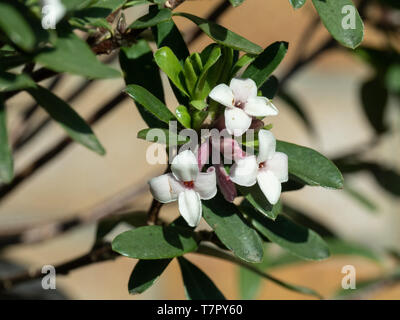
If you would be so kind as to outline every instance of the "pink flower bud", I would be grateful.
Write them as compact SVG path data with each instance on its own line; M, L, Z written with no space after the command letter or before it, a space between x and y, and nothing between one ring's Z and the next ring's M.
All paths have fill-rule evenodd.
M201 171L204 165L209 163L208 162L210 151L209 141L208 139L200 145L197 152L197 159L198 163L199 171Z
M234 184L231 180L224 167L224 166L217 164L219 165L215 165L216 171L217 183L226 201L231 202L233 202L234 198L238 195L237 194L236 188Z
M222 138L224 139L220 139L220 151L224 156L224 158L232 160L235 160L240 159L246 156L246 154L242 149L238 142L234 139L230 138Z

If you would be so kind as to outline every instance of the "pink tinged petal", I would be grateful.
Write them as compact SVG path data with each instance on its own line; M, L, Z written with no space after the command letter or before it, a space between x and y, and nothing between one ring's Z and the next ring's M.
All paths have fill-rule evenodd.
M150 191L154 198L158 201L162 203L166 203L171 202L177 200L178 196L180 192L184 191L184 189L180 182L175 179L172 174L168 173L154 178L149 181Z
M208 162L208 161L210 153L210 144L208 138L206 141L201 144L200 145L197 151L197 158L199 171L201 171L204 165L209 163Z
M276 140L273 134L268 130L267 130L261 129L258 134L259 146L259 153L257 158L257 162L260 163L272 158L275 152L276 146Z
M225 125L227 130L229 134L233 134L235 136L241 136L250 126L252 119L251 117L247 115L244 111L238 108L229 108L231 109L226 108L224 113L225 121Z
M231 167L230 172L230 177L233 182L239 185L244 186L250 186L255 185L258 172L258 166L255 155L249 156L242 159L237 160L235 164Z
M263 97L257 97L252 97L248 99L244 107L244 110L248 115L260 117L263 116L263 117L268 116L274 116L278 114L278 110L267 98Z
M193 152L189 150L184 150L186 151L181 152L175 156L172 162L171 167L172 172L176 179L183 181L194 181L198 175L199 171L197 159Z
M273 173L272 171L266 170L260 170L257 176L257 181L260 188L267 199L272 205L276 204L278 202L281 192L281 184L277 178Z
M226 201L231 202L233 202L236 196L237 196L237 192L236 188L234 184L231 180L225 169L222 165L217 165L216 167L217 179L217 183L221 192L223 195Z
M268 160L266 165L266 169L272 172L273 172L276 177L281 183L283 182L287 182L288 180L288 157L285 153L277 152L276 152L273 157L269 160Z
M194 190L199 194L200 198L204 200L208 200L212 198L216 195L217 191L216 180L216 174L215 169L214 167L210 167L207 171L208 172L200 173L199 174L197 178L194 182Z
M215 101L227 107L233 107L234 101L234 96L231 88L229 87L225 84L219 84L210 91L209 97Z
M198 225L200 221L202 213L202 209L200 197L198 193L192 189L186 189L185 191L179 194L178 202L180 214L185 220L189 226L194 227Z
M224 138L220 140L220 152L223 154L224 158L231 160L235 160L239 159L244 158L246 154L242 149L240 145L235 139L229 138Z
M235 103L241 102L242 103L246 103L249 98L258 96L257 95L257 87L255 83L252 79L243 79L233 78L230 83L230 88L232 89L235 101Z

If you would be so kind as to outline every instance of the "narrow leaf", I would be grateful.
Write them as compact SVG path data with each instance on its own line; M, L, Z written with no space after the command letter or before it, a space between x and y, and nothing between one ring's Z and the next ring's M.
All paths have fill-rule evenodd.
M23 73L19 74L15 74L7 72L1 72L0 70L0 92L4 92L8 91L19 90L27 88L35 87L36 85L32 78L26 74Z
M196 250L198 246L195 238L193 232L190 231L181 227L171 226L164 227L160 226L146 226L127 231L117 236L112 242L112 249L120 254L131 258L148 260L159 259L167 259L179 256Z
M188 299L193 300L225 300L225 298L216 286L208 276L196 266L186 259L182 257L179 257L178 260L181 270L185 288L186 295Z
M41 107L43 107L52 119L59 123L72 139L90 149L101 155L105 155L105 150L96 137L89 125L80 117L78 113L73 109L64 101L56 96L51 92L43 87L37 86L38 87L27 90Z
M165 145L169 146L181 145L188 142L189 138L188 137L173 133L167 129L151 128L147 128L149 129L144 129L139 131L137 137L141 139L156 143L167 144Z
M251 228L245 221L235 205L227 202L219 195L210 200L202 201L203 207L203 216L206 221L213 229L220 240L239 258L249 262L259 262L262 260L263 252L262 243L260 238L254 229Z
M237 34L217 24L198 17L187 13L175 13L174 15L185 17L193 22L205 33L212 39L218 43L229 47L238 50L254 54L258 54L262 52L262 48L248 40Z
M288 42L276 42L266 48L262 53L258 55L256 59L247 67L242 76L242 78L250 78L256 82L258 88L263 84L272 73L276 69L283 59L288 49Z
M14 175L13 160L11 149L9 145L7 129L6 116L5 105L4 107L3 101L0 100L0 183L8 183L12 181Z
M163 9L155 11L151 11L146 15L133 22L128 28L133 29L141 29L151 27L156 25L162 22L170 20L172 16L171 10L169 9Z

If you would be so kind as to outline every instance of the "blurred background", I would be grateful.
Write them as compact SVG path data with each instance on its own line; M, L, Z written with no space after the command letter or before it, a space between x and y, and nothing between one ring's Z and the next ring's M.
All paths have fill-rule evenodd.
M133 185L137 187L130 205L133 210L146 210L152 201L147 186L148 179L163 172L164 166L151 166L146 162L145 153L149 143L136 138L137 131L146 127L132 101L127 98L93 127L108 153L101 157L77 144L71 144L55 158L7 196L0 204L0 233L17 228L62 220L85 212L102 201ZM336 158L365 146L364 158L379 161L389 168L400 170L400 122L398 102L389 98L385 121L391 124L392 131L379 138L379 143L368 144L374 140L375 133L362 110L360 95L360 85L373 74L374 70L345 48L336 46L323 53L287 80L286 89L297 97L308 117L314 131L310 130L288 104L279 97L273 100L280 112L279 117L267 119L272 122L274 135L279 139L314 148L330 158ZM348 192L306 187L299 191L282 194L285 200L327 226L345 239L378 249L400 249L400 199L384 190L367 171L346 176L346 184L356 189L373 201L374 211L353 198ZM247 0L238 8L227 7L218 18L218 22L263 47L277 40L290 42L288 53L275 74L280 80L296 64L299 54L306 56L331 37L322 25L313 23L318 18L310 1L300 10L295 11L286 0ZM80 268L65 276L57 276L57 287L70 299L184 299L184 291L177 262L173 261L156 285L140 296L128 295L127 282L136 260L120 257L115 260ZM339 289L343 275L341 271L344 265L355 265L358 281L385 274L387 266L359 257L335 256L320 262L302 262L269 270L271 274L292 283L310 287L329 297ZM33 269L64 262L87 252L93 244L96 226L90 223L44 242L7 247L2 252L2 259ZM231 263L190 253L189 258L210 276L228 299L239 299L237 280L238 268ZM89 117L100 106L114 97L124 86L123 79L97 81L70 103L83 117ZM16 153L15 160L16 171L63 137L63 131L51 122L44 130ZM264 280L256 299L308 299L309 297L288 291ZM182 4L178 10L206 17L224 2L213 0L190 0ZM28 95L21 93L9 101L9 129L18 128L18 113L33 101ZM53 92L64 98L83 86L83 78L68 76L61 79ZM367 23L363 46L386 47L386 37ZM376 291L369 299L400 299L400 284ZM193 24L177 16L175 22L189 41L198 30ZM202 50L211 40L202 34L189 44L191 52ZM178 214L176 203L162 207L161 217L172 221ZM130 22L147 11L146 5L128 9L127 21ZM175 107L173 96L168 94L169 107ZM44 116L41 110L35 116L40 123Z

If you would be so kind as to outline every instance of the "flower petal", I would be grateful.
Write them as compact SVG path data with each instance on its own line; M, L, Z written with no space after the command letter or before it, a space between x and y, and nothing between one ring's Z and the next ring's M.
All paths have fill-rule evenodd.
M240 145L235 139L229 138L221 138L220 141L220 147L219 151L223 154L224 158L231 160L236 160L244 157L246 154L243 150Z
M278 114L278 110L270 101L270 100L265 97L260 97L256 96L258 97L250 97L247 101L244 107L244 111L249 115L254 116L264 116L262 117L269 116L273 116Z
M216 167L217 183L221 192L227 202L233 202L236 196L237 196L237 192L236 188L234 184L231 180L225 169L223 165L218 164Z
M199 173L194 183L194 190L199 194L201 199L206 200L208 200L212 198L216 195L217 191L216 180L216 174L215 169L214 167L210 167L207 171L208 172Z
M177 200L178 196L180 192L184 191L184 188L179 181L176 180L171 173L169 173L154 178L149 181L150 191L154 198L158 201L162 203L166 203L171 202Z
M200 221L202 213L202 209L200 197L198 193L192 189L186 189L185 191L179 194L178 202L179 208L180 213L185 220L189 226L194 227L198 225Z
M197 159L198 163L199 171L201 171L204 165L209 163L208 162L210 153L210 146L209 139L205 139L207 140L199 145L197 152Z
M233 134L235 136L240 136L249 128L251 124L252 118L249 116L242 110L238 108L226 108L224 113L225 121L226 128L229 134Z
M234 96L231 88L229 87L225 84L219 84L210 91L209 97L215 101L227 107L233 107L234 101Z
M277 203L279 199L281 192L281 184L275 175L274 175L272 171L266 170L260 170L257 176L257 181L260 188L269 202L273 205Z
M230 177L233 182L239 185L244 186L250 186L255 185L258 172L258 166L255 155L249 156L242 159L237 160L235 164L231 167L230 172Z
M230 88L232 89L235 101L235 103L239 102L244 103L246 103L249 98L258 96L257 95L257 87L255 83L252 79L243 79L233 78L230 83Z
M274 173L274 174L281 183L283 182L287 182L288 180L288 157L285 153L277 152L276 152L271 159L267 161L267 165L266 168Z
M183 181L194 181L198 175L199 171L197 159L193 152L189 150L184 150L186 151L181 152L175 156L172 162L171 167L172 172L176 179Z
M267 130L261 129L258 134L259 146L259 153L257 158L257 162L260 163L272 158L275 152L276 146L276 140L274 136L271 131Z

